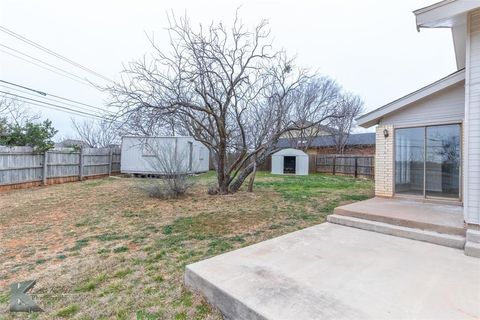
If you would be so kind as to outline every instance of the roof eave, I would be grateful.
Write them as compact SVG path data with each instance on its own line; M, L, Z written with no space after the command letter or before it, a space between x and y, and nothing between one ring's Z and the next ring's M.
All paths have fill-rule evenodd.
M455 84L465 80L465 69L462 69L454 73L422 88L381 107L357 118L356 120L358 125L364 128L368 128L377 124L378 124L382 117L399 110L409 105L447 88Z
M480 7L480 0L445 0L427 7L416 10L412 13L415 13L417 30L424 28L451 28L457 25L465 24L467 13L472 10Z

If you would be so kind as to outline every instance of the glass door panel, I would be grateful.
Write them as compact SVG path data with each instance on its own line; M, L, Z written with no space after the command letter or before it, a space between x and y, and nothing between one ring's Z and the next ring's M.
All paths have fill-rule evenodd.
M425 143L425 127L415 128L396 129L395 134L395 154L396 158L395 167L395 192L401 194L424 195L424 173Z
M460 186L460 164L461 132L460 125L445 125L439 126L426 127L426 177L425 192L427 196L455 198L459 198Z

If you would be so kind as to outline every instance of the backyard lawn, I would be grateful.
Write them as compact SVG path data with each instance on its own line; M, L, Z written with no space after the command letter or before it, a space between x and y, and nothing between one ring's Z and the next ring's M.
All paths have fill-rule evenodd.
M147 180L116 177L0 193L0 319L26 318L43 319L62 318L85 319L220 319L218 312L210 308L201 296L191 293L183 287L183 274L185 265L231 250L323 222L326 216L339 204L366 199L373 196L373 182L366 180L317 174L306 177L290 176L274 176L264 173L258 173L254 194L243 191L227 196L210 196L205 192L214 179L214 174L208 173L194 178L197 184L187 197L176 200L151 199L140 186ZM10 283L36 278L37 283L31 293L45 312L37 314L12 315L8 313L9 301L8 287Z

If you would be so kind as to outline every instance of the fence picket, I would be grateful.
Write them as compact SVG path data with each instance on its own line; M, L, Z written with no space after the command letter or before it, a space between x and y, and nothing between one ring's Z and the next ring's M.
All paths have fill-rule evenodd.
M23 184L28 184L37 185L41 184L58 183L69 181L81 180L85 177L90 177L102 175L108 175L120 172L120 148L85 148L80 151L70 148L56 148L44 153L38 153L29 147L12 147L0 146L0 185L1 189L7 189L11 186L17 186Z
M363 176L362 177L374 178L374 156L354 155L316 155L316 172L325 173L344 175L351 175L355 177Z

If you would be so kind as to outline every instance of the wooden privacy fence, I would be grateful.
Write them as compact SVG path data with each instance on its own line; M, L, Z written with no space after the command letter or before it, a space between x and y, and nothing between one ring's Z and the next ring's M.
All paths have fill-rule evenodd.
M351 175L355 177L360 177L374 178L374 156L352 155L315 155L316 172L344 175Z
M72 148L56 148L43 153L37 153L30 147L10 147L0 146L0 190L4 189L23 188L33 186L61 183L81 180L99 176L103 176L120 172L120 148L83 148L79 151Z

